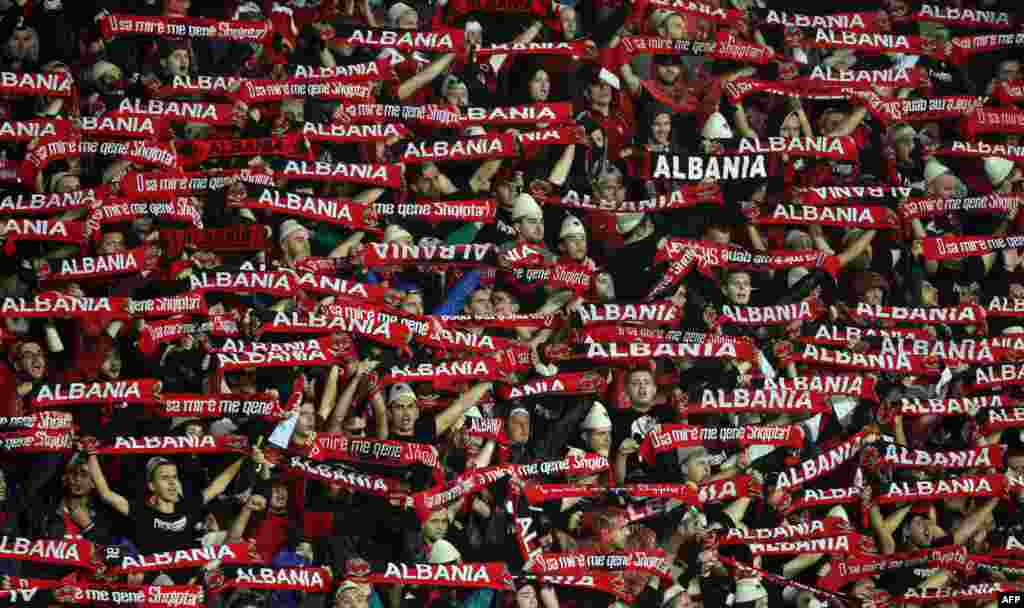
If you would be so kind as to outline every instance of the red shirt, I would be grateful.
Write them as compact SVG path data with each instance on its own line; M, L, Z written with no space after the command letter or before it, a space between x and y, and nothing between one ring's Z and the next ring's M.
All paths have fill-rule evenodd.
M254 539L255 547L268 563L284 546L287 541L291 519L286 515L276 515L268 513L265 517L252 528L249 536Z

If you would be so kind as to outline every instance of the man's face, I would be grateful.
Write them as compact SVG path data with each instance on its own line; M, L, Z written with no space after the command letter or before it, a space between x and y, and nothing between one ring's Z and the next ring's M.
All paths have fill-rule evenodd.
M350 416L346 421L344 425L343 431L346 436L353 437L366 437L367 421L365 417L361 416Z
M389 421L392 429L399 435L411 435L413 434L416 421L419 415L419 410L415 401L410 399L404 399L399 401L392 403L389 409Z
M39 380L44 376L46 369L46 356L40 344L33 342L22 345L19 354L16 367L21 371L28 375L32 380Z
M634 407L638 405L643 406L652 404L656 395L656 389L653 376L648 370L639 370L634 372L630 375L627 387L628 394Z
M62 177L54 184L53 191L59 193L72 192L81 189L81 185L80 178L76 175L69 174Z
M433 511L423 525L423 533L426 540L431 543L444 538L448 530L449 525L447 511L443 510Z
M294 260L302 259L311 255L311 250L308 231L303 230L298 230L287 237L282 245L287 255Z
M603 301L613 301L616 299L614 282L612 275L606 272L601 272L595 277L594 284L595 294Z
M577 31L577 15L575 9L566 7L561 9L559 16L563 31L564 36L566 40L570 40L576 37Z
M111 349L106 356L100 370L102 376L108 380L114 380L120 377L122 366L122 360L119 352L115 349Z
M504 291L493 291L491 299L494 312L497 315L502 316L515 315L518 311L518 306L512 295Z
M706 457L699 456L688 459L687 463L687 475L688 481L699 483L710 476L710 466Z
M1001 62L997 74L998 80L1005 82L1019 80L1021 77L1021 66L1019 62L1014 60Z
M63 480L67 492L70 497L75 498L83 497L88 495L94 490L94 483L86 465L82 463L70 466L66 469Z
M871 288L864 295L863 300L866 304L879 306L883 304L884 294L883 290L880 288Z
M656 66L656 72L658 80L663 84L670 85L677 81L681 73L681 67L676 64L660 64Z
M908 162L911 158L915 145L915 140L912 138L902 138L894 142L894 147L897 159L904 162Z
M124 234L120 232L106 232L103 236L100 244L98 250L101 255L109 255L117 253L122 253L126 251L125 238Z
M917 516L910 522L910 535L911 541L920 547L929 547L932 541L932 528L928 519L923 516Z
M397 22L397 28L405 30L414 30L418 29L418 13L414 10L408 10L401 15Z
M187 49L176 49L165 58L161 60L162 65L169 75L183 77L189 75L190 59Z
M474 291L467 305L469 314L475 318L494 316L494 310L491 298L491 292L487 289L479 289Z
M273 484L271 491L271 495L269 503L269 507L270 511L279 513L285 511L288 505L288 490L286 486L282 484Z
M422 315L424 312L423 295L417 292L408 293L402 298L401 309L406 312L413 315Z
M728 245L731 240L731 235L729 231L716 228L712 228L707 231L706 239L718 245Z
M538 598L536 590L531 585L526 585L516 592L516 608L538 608Z
M191 0L166 0L164 6L164 16L178 16L183 17L187 15L191 5Z
M577 261L583 261L587 255L587 242L585 236L569 236L561 240L559 247L562 253L572 260Z
M730 276L726 283L724 290L726 296L733 304L742 305L749 305L752 289L750 276L744 273L730 274Z
M357 587L338 593L335 599L335 608L368 608L369 604L369 599L372 593L369 585L361 585Z
M955 198L957 187L957 178L953 175L948 173L935 178L929 185L929 189L933 195L939 198Z
M150 491L162 501L174 503L180 499L181 493L181 487L176 466L172 464L162 464L156 468L149 484Z
M309 402L304 402L299 411L299 415L295 429L295 434L305 436L315 431L315 413L313 404Z
M450 104L459 107L466 107L469 102L469 93L467 88L463 85L457 85L449 88L446 97L446 101Z
M686 23L682 16L674 14L667 18L663 26L664 30L664 35L670 39L675 40L681 40L686 36L687 30Z
M830 111L821 116L820 130L824 133L829 134L836 132L840 128L846 117L844 113L836 111Z
M592 105L599 106L606 106L610 104L612 100L612 89L610 85L602 81L598 81L589 85L589 89Z
M515 223L520 235L524 240L530 243L539 243L543 241L544 237L544 223L542 217L524 217Z
M546 71L542 70L538 70L529 82L529 93L532 101L539 102L547 101L550 91L550 78Z
M512 444L521 444L525 443L529 440L530 432L530 418L521 414L517 414L509 417L508 422L508 433L509 439Z
M801 132L800 127L800 120L796 114L790 114L783 122L780 128L780 136L787 138L798 138Z
M654 120L652 124L652 137L657 144L668 144L670 140L672 123L671 118L668 114L659 114Z
M504 181L497 184L495 188L495 192L498 204L504 207L508 208L512 206L512 202L517 195L521 192L519 188L513 181Z
M18 29L12 34L8 40L7 49L10 59L21 60L31 59L32 55L36 54L38 47L38 39L36 34L33 30L27 29Z
M611 429L607 430L600 430L590 431L587 435L587 441L589 449L598 454L607 456L609 454L611 445Z

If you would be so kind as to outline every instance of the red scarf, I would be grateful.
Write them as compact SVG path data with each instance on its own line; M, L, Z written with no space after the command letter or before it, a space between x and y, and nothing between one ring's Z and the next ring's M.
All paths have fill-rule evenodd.
M158 436L149 435L141 437L113 437L110 444L98 447L95 453L105 455L139 454L146 455L193 453L196 454L247 454L250 448L247 438L241 435L226 435L218 436L206 435L199 437L188 435L172 435Z
M911 196L911 188L907 187L883 186L827 186L823 187L796 188L792 191L798 203L816 205L829 205L846 201L850 199L878 199L897 198L904 199Z
M910 416L958 416L967 415L973 417L980 411L986 409L1000 409L1018 405L1020 401L999 395L987 396L940 399L902 399L899 415Z
M727 325L753 326L758 327L764 326L785 325L797 321L813 321L822 315L825 311L824 307L819 300L805 301L783 305L765 306L739 306L726 304L722 306L721 315L716 319L716 324Z
M370 163L361 164L355 163L332 163L320 161L313 162L289 160L285 162L276 161L272 164L282 177L289 179L306 180L329 182L365 184L370 186L397 189L402 188L403 180L401 166L394 164L389 165Z
M155 99L124 98L119 104L116 111L106 113L111 116L129 114L159 118L175 121L197 122L217 126L225 127L233 125L233 105L225 103L221 104L195 101L180 101Z
M445 587L507 590L511 589L511 576L505 562L442 564L410 564L387 562L382 573L378 570L359 575L355 580L374 584L395 585L412 585L430 587Z
M703 446L715 442L736 442L742 445L765 445L784 446L797 448L802 447L805 439L803 432L799 426L751 425L739 427L724 426L720 427L702 427L683 424L665 424L658 430L652 431L645 436L639 450L641 460L650 463L654 463L658 454L683 448Z
M413 133L402 123L369 124L347 123L319 123L305 122L300 133L310 141L325 141L333 143L371 143L407 139L411 137Z
M899 219L889 208L878 206L852 205L842 206L824 206L785 204L777 204L769 215L759 213L754 222L760 225L812 225L819 224L833 226L842 226L872 229L892 230L900 227Z
M89 239L89 233L85 222L80 222L49 219L7 219L3 224L7 241L4 245L4 251L9 254L13 253L14 245L17 241L50 241L58 243L66 243L70 245L84 245Z
M181 570L204 567L208 562L216 560L226 565L242 565L259 563L262 558L251 543L242 542L200 547L142 555L122 555L119 562L113 565L106 574L115 575L124 575L136 573Z
M63 212L96 206L106 201L111 191L109 186L104 186L61 193L26 193L8 194L0 198L0 213L6 214L31 215L51 215Z
M7 451L23 453L68 453L74 449L73 434L67 430L44 430L31 429L0 433L0 449Z
M308 219L333 225L338 225L360 230L369 230L380 233L376 213L370 205L349 199L335 198L327 198L260 187L250 187L246 198L240 201L230 203L231 207L265 210L277 214Z
M62 140L70 138L77 134L75 125L72 121L63 119L35 119L22 121L0 121L0 141L19 142L27 142L33 139L41 139L45 138Z
M944 500L950 498L970 496L981 497L1002 497L1007 488L1006 477L1000 473L989 475L976 475L930 481L903 482L899 481L891 483L873 499L878 504L889 504Z
M914 99L889 100L885 102L885 107L894 120L904 122L921 122L940 121L948 119L954 119L974 113L987 103L989 98L963 95Z
M176 393L174 394L163 394L159 405L149 409L155 415L163 417L178 417L182 416L206 418L241 417L257 416L267 420L276 421L287 417L289 413L276 398L263 394L246 395L226 394L217 394L211 395Z
M103 38L109 40L121 36L144 36L202 38L248 43L264 44L269 43L274 32L272 23L268 20L259 22L223 20L177 16L151 16L117 13L102 16L99 23Z
M786 489L798 487L823 476L831 474L859 453L865 432L860 432L841 443L832 447L828 451L798 465L790 467L781 473L776 484L777 488Z
M999 214L1009 214L1013 206L1024 203L1024 195L1004 195L996 193L985 196L953 199L919 198L907 200L899 205L900 215L907 219L938 217L951 213L964 211L972 213Z
M416 164L432 162L459 161L500 158L510 158L519 154L513 134L509 133L503 133L467 139L445 140L437 140L430 143L416 141L405 144L404 150L398 160L408 164Z
M928 308L894 307L868 304L861 302L851 313L853 318L863 321L878 321L894 323L917 323L929 325L938 324L959 324L972 325L985 321L985 309L975 305L965 305L941 308L940 307Z
M888 444L882 452L880 465L889 467L896 468L964 469L969 468L1004 468L1005 447L999 446L987 446L971 448L963 450L932 451L909 448Z
M953 37L952 41L953 51L950 59L955 63L965 63L970 61L972 55L980 53L990 53L997 51L1014 49L1024 45L1024 36L1017 35L1017 33L1003 33L999 34L985 34Z
M48 262L38 271L38 276L41 281L77 281L85 279L108 278L126 274L135 274L144 269L145 248L137 248L130 251L106 255L55 259Z
M944 236L936 237L929 237L924 240L924 254L926 258L933 260L944 260L985 255L994 252L1017 247L1024 245L1024 236L1018 235L1011 235L1003 237Z
M415 464L420 464L433 468L440 467L437 450L434 446L427 444L410 443L390 440L350 438L340 433L317 433L306 457L312 460L353 462L363 464L381 464L391 466L409 466Z
M1024 145L994 144L983 141L952 141L947 145L937 150L933 153L938 156L947 156L973 158L979 158L991 156L1002 157L1015 162L1024 161Z
M102 205L92 210L88 218L88 222L97 222L102 225L113 223L127 223L141 217L152 216L159 221L185 223L197 228L203 229L202 211L191 203L188 197L179 197L171 201L133 201L129 199L109 199ZM94 237L99 238L101 231L93 229Z
M16 72L0 71L0 96L7 97L37 96L42 97L72 97L75 93L74 77L71 73L55 72L48 73L34 72Z
M822 393L809 391L782 391L767 389L741 389L728 391L720 389L716 391L705 389L700 402L691 402L680 408L680 415L701 414L716 414L730 412L767 412L779 414L795 413L799 415L831 412L832 408L828 401L828 395Z
M238 91L234 93L235 99L248 104L256 104L278 102L288 98L311 98L321 100L345 100L368 101L372 98L372 87L368 84L354 83L349 77L311 78L291 78L286 80L248 79L241 82Z
M160 400L159 393L160 381L153 379L139 379L135 380L122 380L107 382L74 382L66 384L43 384L30 402L33 407L42 408L74 406L88 404L100 404L120 402L141 403L156 403Z
M129 298L104 298L72 297L54 292L44 292L31 299L6 297L0 300L0 318L49 318L57 315L71 318L108 319L129 319L133 317L130 306L131 302Z

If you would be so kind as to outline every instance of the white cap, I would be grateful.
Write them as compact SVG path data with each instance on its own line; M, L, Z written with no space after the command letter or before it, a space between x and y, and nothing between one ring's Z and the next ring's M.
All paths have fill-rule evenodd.
M388 402L391 403L404 399L409 400L416 401L417 397L415 392L409 384L405 383L399 383L392 386L389 392Z
M833 67L837 64L843 64L851 62L856 62L856 55L853 49L845 48L835 49L828 57L823 60L823 64L829 67Z
M428 559L429 564L445 564L461 560L461 553L448 541L443 539L439 539L432 544Z
M91 70L91 75L94 80L99 80L104 75L112 71L116 73L121 73L121 69L116 65L108 61L100 60L94 64Z
M844 521L849 522L849 517L845 509L840 505L836 505L830 509L827 514L828 517L843 519Z
M297 221L293 219L288 219L281 223L279 230L279 242L283 243L293 234L300 231L304 232L308 238L309 234L309 231Z
M725 117L719 112L714 112L708 119L703 126L701 136L707 139L729 139L733 137L733 133Z
M387 15L389 23L396 25L403 14L409 11L415 11L415 9L409 5L402 2L397 2L389 8Z
M925 165L924 174L925 183L928 184L936 178L951 172L951 170L945 165L934 158L930 158Z
M359 588L358 584L352 580L346 579L340 583L335 593L337 595L349 590Z
M641 224L645 217L645 213L637 212L631 212L629 213L620 213L616 214L616 225L617 229L620 234L627 234Z
M484 417L478 406L475 405L465 411L464 417L482 418Z
M588 431L598 431L611 430L612 426L612 422L605 407L602 403L595 401L588 414L581 424L581 428Z
M461 79L454 75L449 74L443 81L441 91L442 97L446 97L451 89L459 87L468 88L464 82Z
M580 219L573 215L567 215L563 221L560 229L559 236L559 240L571 237L575 237L586 238L586 232L583 224Z
M465 23L465 32L469 32L473 31L482 32L483 30L482 26L480 22L476 20L470 20Z
M784 245L789 248L798 241L809 240L811 239L810 234L806 231L799 229L791 229L785 233Z
M904 139L912 139L916 137L917 133L915 129L910 125L904 124L894 127L892 130L890 136L893 141L896 141Z
M811 272L805 267L795 267L790 269L787 275L787 285L791 288L795 285L807 275Z
M983 162L985 171L990 181L993 186L999 186L1012 172L1015 166L1013 162L1007 159L999 157L986 157Z
M1024 334L1024 327L1020 326L1010 326L1005 328L1002 332L1003 335L1013 335Z
M513 201L512 221L518 221L526 217L543 218L543 212L541 207L537 202L534 197L527 193L520 193Z
M387 243L395 242L401 240L413 240L413 235L401 226L395 224L391 224L386 227L384 234L384 242Z
M759 578L745 578L737 581L736 586L736 591L734 597L734 603L753 602L767 596L767 592Z

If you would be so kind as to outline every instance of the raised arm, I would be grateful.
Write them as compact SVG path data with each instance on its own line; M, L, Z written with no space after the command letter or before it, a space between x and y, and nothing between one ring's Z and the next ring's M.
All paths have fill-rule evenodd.
M97 492L102 500L124 516L130 515L130 503L125 497L113 491L109 486L95 453L90 453L88 459L88 468Z
M449 53L440 57L418 73L400 84L397 94L399 100L404 101L410 97L417 91L431 82L443 73L451 64L455 57L455 53Z
M449 406L436 417L436 431L439 436L444 433L456 423L465 413L468 409L477 404L492 386L491 382L480 382L462 394Z
M218 475L203 491L203 500L206 504L223 493L231 482L237 476L246 457L244 456L237 460ZM254 447L253 451L259 451L259 448Z

